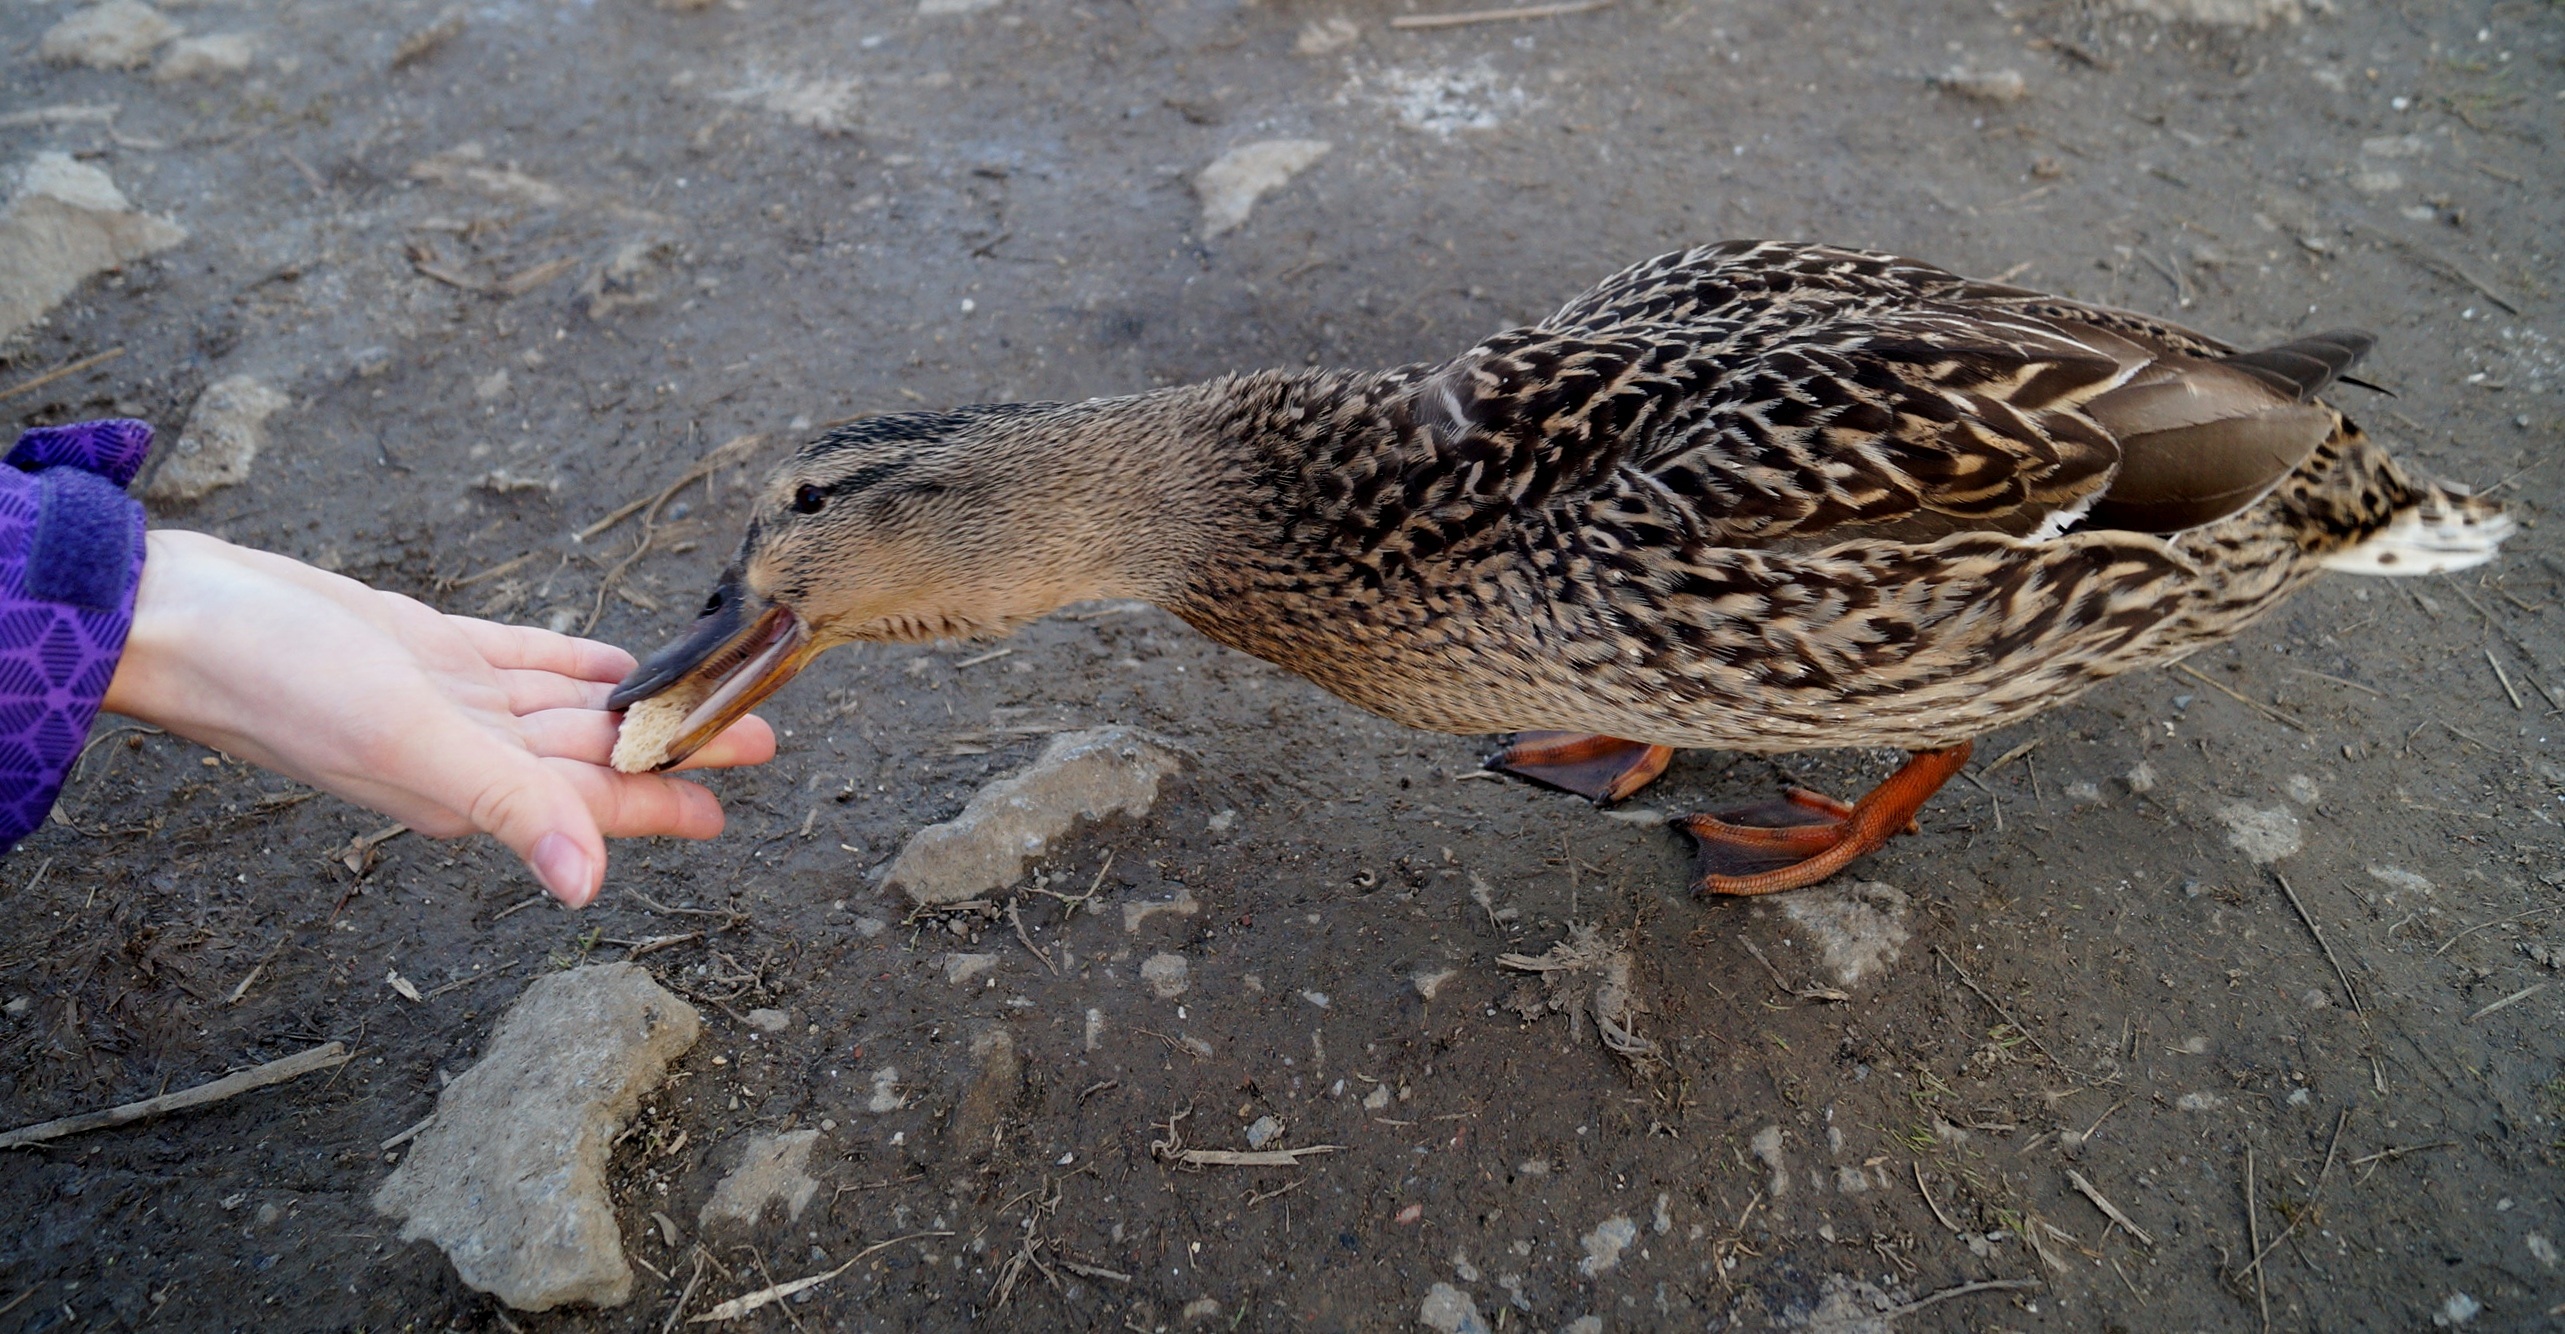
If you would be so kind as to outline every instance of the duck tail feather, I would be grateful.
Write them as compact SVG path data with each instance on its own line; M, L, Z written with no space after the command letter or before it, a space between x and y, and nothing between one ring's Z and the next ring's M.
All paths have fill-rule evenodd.
M2451 484L2433 483L2419 488L2412 503L2399 508L2388 525L2355 544L2322 557L2323 568L2350 573L2391 576L2435 574L2472 568L2490 561L2516 526L2498 502L2475 496Z
M2304 404L2364 358L2375 343L2374 336L2362 330L2339 329L2317 333L2265 348L2221 358L2222 364L2232 366Z

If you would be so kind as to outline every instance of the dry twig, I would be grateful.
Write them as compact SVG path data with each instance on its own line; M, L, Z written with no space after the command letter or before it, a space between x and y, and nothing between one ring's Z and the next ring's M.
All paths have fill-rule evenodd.
M383 1141L379 1146L382 1151L388 1152L418 1136L433 1124L437 1114L432 1110L428 1115L423 1117L408 1127Z
M1955 1234L1965 1235L1964 1230L1945 1213L1938 1202L1928 1189L1922 1175L1920 1163L1912 1164L1915 1182L1936 1219Z
M2465 1021L2470 1023L2521 1002L2546 989L2549 983L2539 982L2502 998L2469 1015Z
M689 1278L661 1326L660 1334L671 1334L681 1319L684 1311L699 1287L706 1270L708 1256L700 1245L693 1248L695 1263Z
M2289 1223L2268 1245L2259 1248L2247 1265L2247 1269L2258 1271L2265 1258L2294 1232L2299 1223L2309 1215L2320 1199L2336 1154L2340 1135L2348 1118L2348 1108L2339 1112L2323 1164L2305 1207L2294 1214Z
M1610 6L1615 0L1563 0L1555 3L1434 15L1403 15L1391 19L1390 26L1398 30L1424 30L1487 23L1559 17L1592 11Z
M2365 1014L2361 1001L2346 972L2324 935L2304 906L2289 881L2275 868L2272 874L2335 971L2355 1014Z
M25 1147L84 1132L128 1124L171 1112L202 1106L345 1063L350 1057L343 1043L334 1041L190 1088L110 1108L39 1123L0 1134L0 1149Z
M2044 738L2035 737L2009 749L1989 764L1980 772L1979 777L1990 777L2012 763L2023 758L2033 751L2041 743Z
M2497 919L2464 929L2448 938L2434 953L2435 957L2444 953L2461 938L2479 931L2544 914L2553 909L2543 907L2532 909L2503 918Z
M2254 1156L2252 1149L2248 1144L2245 1155L2245 1195L2248 1211L2249 1244L2252 1253L2258 1255L2262 1252L2255 1187ZM2261 1328L2266 1331L2270 1328L2266 1286L2264 1272L2258 1265L2253 1268L2256 1296L2261 1318Z
M1980 1292L1991 1291L2032 1290L2044 1286L2038 1279L2009 1279L1969 1282L1939 1291L1880 1313L1881 1321L1890 1321L1922 1310L1943 1301Z
M573 541L584 542L601 534L635 514L661 507L678 493L719 467L764 441L762 435L751 433L735 437L709 452L655 496L638 498L627 503L573 535Z
M1020 910L1020 899L1009 899L1007 913L1016 935L1023 947L1045 965L1046 969L1055 977L1059 976L1059 967L1047 953L1033 944L1021 919Z
M2520 309L2512 298L2462 266L2431 248L2385 228L2366 224L2357 224L2364 230L2403 253L2423 268L2445 279L2474 289L2508 313L2518 314Z
M1 402L123 356L126 350L122 346L73 361L38 375L0 392Z
M334 850L328 855L346 867L350 873L362 876L371 865L376 851L381 844L409 831L409 825L396 823L364 835L355 837L345 846Z
M2526 705L2517 689L2494 654L2488 649L2483 650L2486 660L2511 701L2516 711L2525 711Z
M1243 1151L1208 1149L1187 1149L1172 1154L1175 1160L1191 1166L1221 1165L1225 1166L1280 1167L1297 1166L1301 1156L1336 1152L1345 1146L1323 1144L1283 1150Z
M2070 1183L2089 1200L2111 1221L2124 1229L2151 1248L2155 1245L2150 1236L2076 1170L2068 1169L2066 1175Z
M2186 664L2176 663L2174 669L2291 728L2312 735L2314 730L2306 724L2273 706L2258 701L2204 675Z
M1980 987L1966 971L1936 944L1933 952L1949 965L1965 984L1985 1001L2009 1024L2029 1041L2062 1072L2080 1078L2084 1077L2053 1054L2035 1033L2017 1020L1990 994Z

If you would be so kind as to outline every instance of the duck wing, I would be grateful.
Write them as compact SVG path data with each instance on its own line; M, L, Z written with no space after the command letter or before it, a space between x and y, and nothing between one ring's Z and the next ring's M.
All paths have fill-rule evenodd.
M2366 336L2336 332L2249 354L2153 318L1974 280L1890 256L1816 246L1732 243L1649 260L1607 280L1538 326L1503 333L1411 382L1406 412L1427 449L1407 475L1408 513L1437 519L1438 545L1457 544L1504 514L1617 535L1623 543L1805 549L1863 537L1922 542L1962 531L2039 538L2078 524L2164 533L2208 522L2248 506L2316 448L2339 420L2311 397L2366 350Z

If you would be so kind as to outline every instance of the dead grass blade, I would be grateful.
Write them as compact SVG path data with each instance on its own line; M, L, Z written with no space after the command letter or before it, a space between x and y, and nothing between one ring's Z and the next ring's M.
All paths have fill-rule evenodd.
M820 1274L769 1286L720 1303L701 1314L688 1319L686 1323L722 1322L736 1319L836 1278L870 1255L903 1242L931 1237L947 1237L955 1234L948 1230L932 1230L905 1235L869 1246L836 1268Z
M1296 1166L1302 1156L1329 1153L1341 1150L1344 1146L1323 1144L1284 1150L1240 1151L1209 1149L1186 1149L1173 1155L1176 1161L1195 1166L1219 1165L1227 1166L1281 1167Z

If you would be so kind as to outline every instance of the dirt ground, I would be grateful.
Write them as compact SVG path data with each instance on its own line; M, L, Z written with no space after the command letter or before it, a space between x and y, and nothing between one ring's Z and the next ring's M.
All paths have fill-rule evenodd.
M7 165L65 150L191 239L85 286L6 353L5 385L116 347L124 355L4 401L17 426L128 412L175 429L210 382L247 374L292 397L245 481L153 516L309 559L444 606L656 646L701 598L766 462L816 423L919 405L1112 394L1264 365L1439 358L1673 245L1740 235L1827 238L2165 314L2244 342L2346 323L2378 331L2374 394L2341 400L2421 467L2501 492L2524 526L2496 565L2416 582L2325 580L2241 641L1995 736L1908 837L1830 886L1762 903L1693 901L1683 843L1649 818L1800 782L1855 792L1893 755L1683 756L1634 817L1477 773L1492 740L1403 732L1141 607L1088 608L991 645L840 651L772 702L782 757L711 783L733 815L717 843L623 845L599 907L552 911L503 849L399 837L350 853L382 819L112 718L47 826L0 866L0 1125L112 1105L338 1038L358 1055L332 1075L0 1158L1 1329L661 1329L704 1259L689 1308L861 1260L748 1328L1390 1329L1470 1304L1491 1329L2154 1330L2553 1328L2564 1318L2565 552L2559 541L2565 11L2552 3L1814 3L1636 0L1564 17L1413 31L1327 0L1010 0L945 14L897 4L208 0L169 10L192 33L249 36L247 71L189 81L45 63L37 41L70 7L43 0L0 11L5 91L0 125ZM528 977L674 936L643 959L709 1026L613 1160L637 1294L614 1309L508 1314L369 1209L389 1159ZM1072 726L1144 726L1196 752L1152 812L1082 832L1016 897L1025 931L973 914L909 917L872 875L905 838ZM748 1134L819 1127L813 1205L733 1237L696 1237L696 1213ZM1497 956L1543 954L1578 923L1629 963L1631 1055L1598 1041L1583 973L1551 990ZM1228 148L1278 138L1333 147L1209 240L1194 176ZM1289 1146L1338 1145L1289 1169L1175 1165L1164 1145L1234 1148L1268 1114ZM744 433L760 433L659 513L573 536ZM1138 974L1157 953L1185 959L1187 991L1161 999ZM1011 1079L974 1069L1000 1028L1021 1058Z

